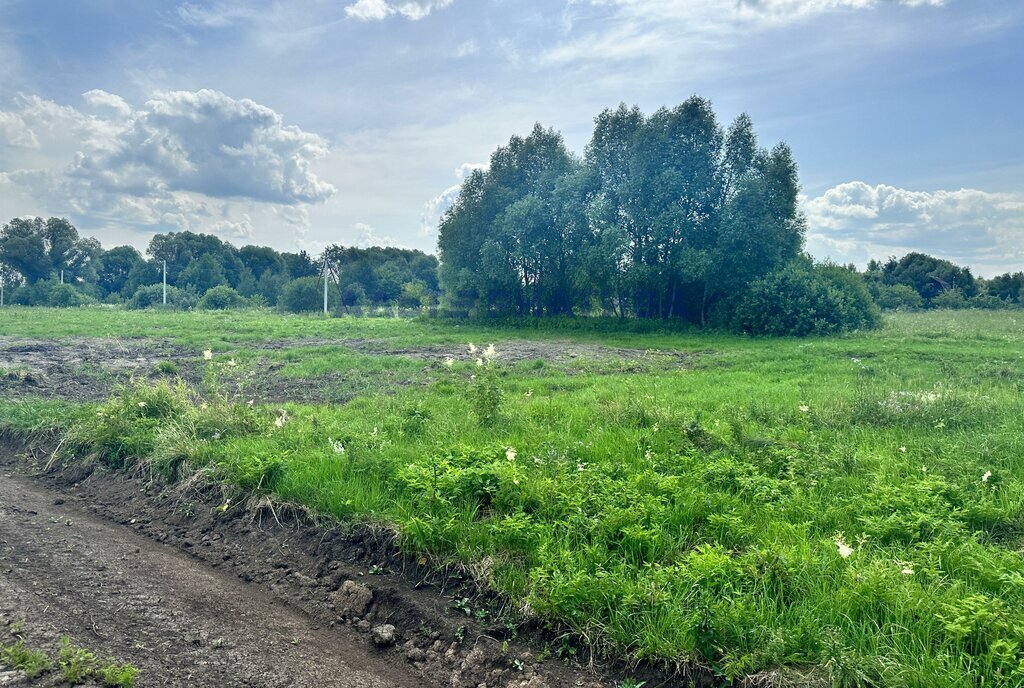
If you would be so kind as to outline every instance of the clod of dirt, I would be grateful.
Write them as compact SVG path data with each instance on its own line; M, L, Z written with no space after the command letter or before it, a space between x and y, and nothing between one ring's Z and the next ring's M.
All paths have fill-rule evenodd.
M335 609L342 618L348 618L363 617L369 609L373 601L374 596L372 590L351 580L346 580L338 591L334 592L331 597Z
M381 624L372 628L371 633L371 637L375 645L380 648L385 648L394 644L396 639L396 627L390 624Z

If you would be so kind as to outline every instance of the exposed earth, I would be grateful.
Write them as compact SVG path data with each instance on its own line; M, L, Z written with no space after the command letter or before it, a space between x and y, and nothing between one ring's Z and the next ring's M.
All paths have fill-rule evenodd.
M42 339L0 336L0 393L10 398L41 397L90 402L107 400L118 385L133 379L179 378L194 385L202 381L204 369L203 353L168 340L91 338ZM380 383L402 385L430 383L432 370L438 370L446 360L472 361L481 354L470 353L466 345L445 344L398 347L386 340L366 339L331 340L315 339L291 339L241 343L238 347L257 353L249 365L247 388L259 402L345 403L364 387L361 376L342 369L316 377L292 377L281 373L289 363L269 358L263 352L318 347L341 347L360 354L401 357L424 362L423 374L415 379L400 378ZM540 341L519 340L499 343L500 361L510 364L539 361L570 374L584 369L591 373L689 368L694 357L702 354L611 347L568 341ZM160 372L159 365L172 365L174 373Z
M613 686L585 670L554 659L540 661L536 629L525 628L518 640L510 628L474 612L486 608L487 600L473 597L468 579L455 570L442 575L397 553L390 534L363 526L347 530L316 522L284 505L246 499L199 478L172 489L147 479L94 467L43 467L46 456L16 458L12 448L0 444L0 643L12 643L15 636L55 657L62 635L100 656L140 667L139 686L344 686L351 687L420 686L546 688L560 686ZM62 685L55 671L30 681L0 666L0 686L55 686Z

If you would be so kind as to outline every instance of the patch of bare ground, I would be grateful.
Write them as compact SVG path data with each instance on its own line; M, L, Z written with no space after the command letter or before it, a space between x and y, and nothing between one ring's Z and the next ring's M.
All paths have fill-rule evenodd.
M0 444L0 639L9 625L24 619L27 639L52 652L63 634L99 653L142 668L140 686L428 686L498 688L612 687L620 682L582 666L542 656L549 637L536 625L511 626L499 621L494 599L479 593L466 575L454 569L438 570L424 560L402 556L388 530L364 526L345 527L317 521L306 512L260 498L243 496L199 477L173 487L142 476L77 465L41 470L46 455L33 461ZM651 674L648 685L691 685L679 682ZM488 617L465 614L466 608L491 610Z
M11 399L35 397L81 402L96 402L108 399L118 386L132 379L181 379L194 386L202 382L204 366L201 353L166 340L89 338L41 339L0 336L0 394ZM580 342L515 340L498 343L499 362L513 364L539 361L567 373L625 373L687 369L696 357L707 353L618 348ZM259 357L251 363L251 374L246 382L245 392L261 403L346 403L366 385L364 377L342 369L314 378L295 378L280 374L286 363ZM351 339L345 340L291 339L246 343L245 348L262 351L302 347L341 346L367 355L404 357L425 362L423 374L416 379L387 382L397 387L413 384L431 384L431 375L448 359L473 362L480 353L471 353L466 345L444 344L399 347L386 340ZM173 372L160 372L158 364L171 365Z

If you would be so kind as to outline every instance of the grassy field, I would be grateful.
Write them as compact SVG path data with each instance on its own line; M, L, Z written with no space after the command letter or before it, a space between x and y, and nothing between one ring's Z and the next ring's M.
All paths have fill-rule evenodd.
M889 316L881 331L827 339L761 340L696 332L631 332L600 326L494 329L417 320L320 319L256 312L187 314L90 310L11 309L0 312L0 335L40 337L161 337L211 354L204 385L196 391L166 383L137 385L101 407L48 401L0 402L0 423L9 433L61 432L73 453L117 464L145 462L174 479L201 469L229 481L342 518L393 523L405 548L440 562L458 560L509 600L510 614L537 616L577 635L602 653L676 666L701 666L731 680L753 675L792 685L980 686L1024 684L1024 319L1014 312L935 312ZM361 373L366 389L347 405L249 406L244 394L226 394L263 360L285 361L281 375L310 379L339 368ZM634 351L567 364L538 358L502 358L524 342L586 343ZM440 361L353 349L348 340L393 350L430 345L456 347L462 354ZM643 353L649 349L693 354L669 367ZM332 340L322 348L308 339Z

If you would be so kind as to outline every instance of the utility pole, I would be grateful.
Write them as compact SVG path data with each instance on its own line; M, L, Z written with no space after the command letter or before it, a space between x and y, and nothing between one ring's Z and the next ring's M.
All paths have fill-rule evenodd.
M167 270L166 259L163 262L163 290L162 294L163 298L162 302L165 307L167 303Z
M324 262L324 268L323 277L324 281L323 302L323 311L324 315L328 315L328 264L325 255Z
M64 271L62 268L60 271L60 284L64 285Z

